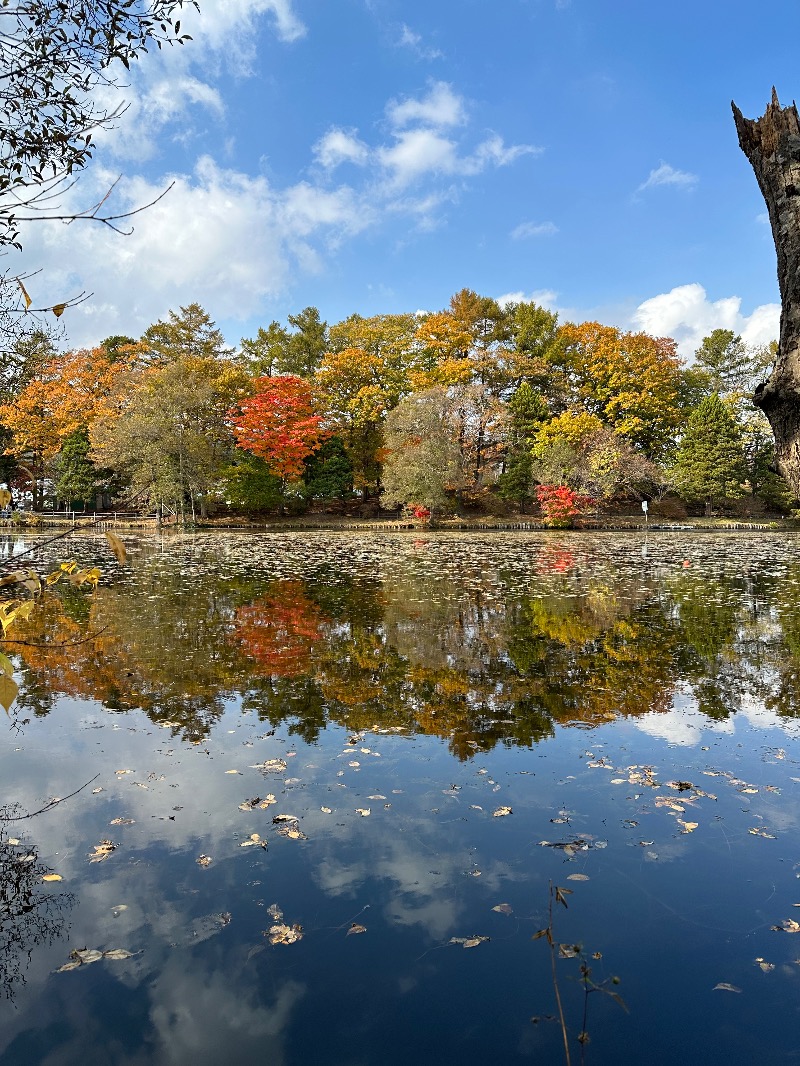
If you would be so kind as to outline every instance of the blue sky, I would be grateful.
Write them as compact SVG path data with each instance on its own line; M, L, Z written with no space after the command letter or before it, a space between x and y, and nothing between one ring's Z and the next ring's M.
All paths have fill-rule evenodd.
M116 332L138 336L148 324L189 302L201 302L232 342L311 304L331 323L349 315L440 309L463 286L494 297L534 298L569 320L591 319L676 337L687 355L713 327L733 328L755 344L776 336L778 315L774 249L757 183L737 143L730 107L732 97L749 118L762 114L774 83L785 105L800 87L796 54L800 4L776 0L762 16L754 3L671 0L670 4L584 0L201 0L201 14L183 19L195 41L149 57L133 70L123 96L131 105L116 129L99 135L95 163L69 197L84 208L120 175L111 203L121 209L146 203L174 180L170 194L135 220L135 234L126 238L89 223L30 225L22 265L44 269L30 284L37 305L89 290L93 298L64 316L71 343L84 346Z

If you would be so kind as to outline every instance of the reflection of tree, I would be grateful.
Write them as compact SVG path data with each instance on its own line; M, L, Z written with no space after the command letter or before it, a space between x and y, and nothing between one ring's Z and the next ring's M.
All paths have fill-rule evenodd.
M295 677L309 670L312 649L320 642L322 616L319 609L304 592L304 583L298 580L274 582L267 593L254 602L237 608L234 619L237 638L244 652L269 674L275 677Z
M17 985L25 982L25 973L35 946L51 943L65 932L66 921L65 914L74 904L74 897L67 893L54 894L41 879L51 870L39 860L36 846L24 841L13 845L5 828L0 825L0 989L7 999L13 998ZM0 821L17 816L21 813L19 808L0 808Z
M760 578L751 583L684 573L665 584L596 566L557 543L540 551L523 583L513 570L486 573L480 556L467 554L439 570L417 559L393 567L382 580L319 570L314 579L270 580L255 573L221 573L223 568L176 566L168 556L143 561L128 586L121 583L66 600L48 597L29 623L14 632L29 644L10 645L23 659L24 682L19 707L46 714L55 692L99 700L112 711L142 708L154 722L169 723L187 739L202 740L222 713L227 698L240 694L243 708L312 742L330 722L352 730L384 729L441 736L460 759L502 744L529 746L571 721L591 723L669 709L677 682L690 681L702 712L718 719L738 708L747 692L769 700L782 713L795 713L800 703L800 609L792 590L800 584L800 568L786 587Z

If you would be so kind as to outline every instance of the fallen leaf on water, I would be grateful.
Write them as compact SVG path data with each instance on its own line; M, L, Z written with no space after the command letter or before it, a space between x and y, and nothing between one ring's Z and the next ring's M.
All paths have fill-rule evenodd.
M279 814L272 817L273 824L288 822L298 822L298 817L290 814Z
M206 867L210 865L212 861L211 857L202 853L196 860L196 863L202 867Z
M53 972L57 973L66 972L77 969L81 966L81 963L78 959L69 961L58 968Z
M581 950L579 945L559 944L558 947L560 958L574 958L579 957Z
M386 800L386 796L381 794L376 794L368 796L369 800L377 801L381 801Z
M20 843L20 839L15 837L11 837L7 838L7 843L11 845L19 845Z
M109 825L130 825L135 824L135 820L129 818L117 817L110 821Z
M98 787L92 790L92 794L98 794L104 791L103 787Z
M295 943L302 939L303 933L302 926L298 925L291 926L283 924L274 924L266 933L271 944L275 945L279 944L283 944L287 945Z
M226 770L225 773L227 775L241 775L241 771L239 771L235 769L230 769L232 770Z
M353 922L349 928L346 935L357 934L361 934L367 932L366 926Z
M261 764L256 764L250 767L261 771L265 773L279 773L285 771L287 767L285 760L278 758L270 759Z
M511 915L513 912L513 908L507 903L502 903L493 907L492 910L499 913L506 915Z
M472 937L452 937L448 943L461 945L464 949L478 947L481 943L490 941L490 937L486 936L474 936Z
M320 809L322 813L328 814L332 813L332 809L328 807L324 806L323 805Z
M123 769L115 771L116 775L120 776L134 773L135 771L131 769Z
M785 919L780 924L771 926L772 931L783 931L789 933L795 933L800 932L800 923L792 919Z
M124 949L119 948L108 950L103 952L103 958L114 960L123 960L132 957L136 953L132 953Z
M775 969L775 964L767 962L761 957L756 957L753 962L758 965L762 972L766 973L770 972Z
M279 826L277 830L278 834L294 840L306 840L309 838L293 823L289 823Z
M741 989L729 983L725 982L721 982L714 986L713 990L722 990L737 993L741 993Z
M103 952L95 949L84 949L71 952L71 957L78 960L82 964L89 964L101 960L103 957Z
M244 847L259 846L265 849L267 848L267 841L262 840L258 833L253 833L247 840L240 843L239 847Z
M584 874L578 873L568 875L567 880L576 881L581 881L581 882L590 880L589 876Z
M59 882L63 880L62 876L58 874L54 873L50 873L43 875L42 880L46 882Z
M685 834L691 833L698 827L699 823L693 822L688 822L678 817L677 821L683 828L681 832Z
M109 840L102 840L100 843L94 846L94 852L88 856L90 862L97 862L105 860L113 851L117 849L119 845Z
M493 813L493 817L503 817L509 815L513 812L511 807L507 806L503 806L496 809Z
M753 835L766 839L776 839L775 835L770 833L763 827L753 827L748 829L748 832Z
M370 816L371 812L370 808L357 808L355 812L362 817L366 817Z

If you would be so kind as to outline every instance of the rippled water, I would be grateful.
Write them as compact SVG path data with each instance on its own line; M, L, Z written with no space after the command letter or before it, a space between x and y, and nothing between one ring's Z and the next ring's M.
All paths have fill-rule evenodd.
M61 555L101 562L106 577L95 595L66 590L17 633L16 660L22 687L1 748L5 811L16 818L86 786L44 814L5 823L0 834L0 1061L4 1064L397 1064L565 1062L564 1029L573 1063L784 1063L799 1061L800 923L800 742L800 540L779 535L341 535L208 534L129 542L129 563L120 569L101 540L73 539L58 545ZM565 1013L559 1021L548 937L531 938L550 924L551 885L563 890L551 913L555 980Z

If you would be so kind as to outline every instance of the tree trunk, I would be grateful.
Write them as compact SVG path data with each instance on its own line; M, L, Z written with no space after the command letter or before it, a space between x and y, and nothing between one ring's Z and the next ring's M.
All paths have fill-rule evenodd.
M752 166L766 203L777 253L778 278L782 305L778 357L769 380L758 386L753 401L767 416L775 436L777 467L796 496L800 496L800 121L796 104L781 109L774 87L771 101L762 117L756 120L746 119L733 102L732 107L740 145Z

